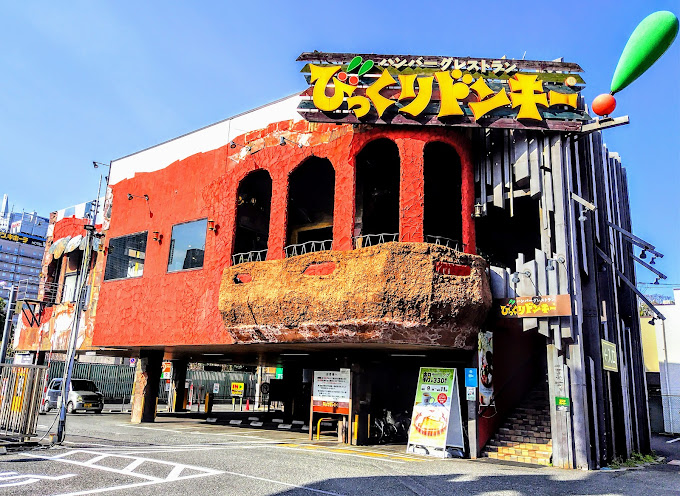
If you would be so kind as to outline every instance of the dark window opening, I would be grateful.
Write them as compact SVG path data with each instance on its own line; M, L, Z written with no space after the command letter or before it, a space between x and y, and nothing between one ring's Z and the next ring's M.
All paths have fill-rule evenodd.
M387 234L399 234L399 209L400 165L399 150L395 143L387 139L379 139L370 143L358 154L356 162L356 189L354 235L357 240L357 247L372 244L377 241L376 237L370 235ZM392 237L381 238L381 242L396 240L396 236Z
M272 189L272 181L268 172L264 170L258 170L247 175L239 184L237 195L236 227L233 254L241 254L262 251L268 249L268 243L271 203ZM266 253L262 254L261 260L266 259ZM241 263L236 259L234 263Z
M447 144L439 142L427 144L424 151L424 233L426 242L442 244L462 251L462 197L461 192L462 186L460 158L454 148Z
M168 266L168 272L197 268L203 268L207 225L207 219L204 219L195 221L174 225L172 229L169 253Z
M288 203L287 245L295 245L303 243L310 243L310 251L317 251L323 249L331 249L334 203L335 175L331 162L327 159L312 157L296 168L290 175ZM328 241L328 243L314 243Z
M106 264L104 280L120 279L124 278L139 277L143 275L147 237L147 231L144 232L111 239L109 243Z
M476 236L478 251L489 258L493 264L512 268L514 271L516 258L518 253L523 253L526 260L533 260L535 256L535 249L541 249L540 231L541 231L538 201L527 197L514 198L514 216L510 216L509 209L502 209L488 204L488 214L483 217L476 219Z

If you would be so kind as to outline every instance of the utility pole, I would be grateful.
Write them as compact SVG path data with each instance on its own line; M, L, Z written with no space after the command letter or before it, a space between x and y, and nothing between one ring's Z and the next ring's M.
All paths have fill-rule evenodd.
M89 221L91 222L83 227L87 231L86 238L86 244L81 266L80 275L77 284L77 298L74 321L70 333L67 354L67 360L62 383L61 398L62 398L57 429L57 439L58 443L63 442L65 436L66 414L66 410L68 402L68 395L74 363L77 345L77 339L83 312L84 310L88 275L92 252L92 240L95 229L96 212ZM101 187L101 177L100 175L99 187L98 192Z
M0 350L0 363L4 363L6 358L7 349L8 349L11 328L15 306L15 301L17 294L17 289L13 284L11 287L6 310L6 314L2 339L2 342Z

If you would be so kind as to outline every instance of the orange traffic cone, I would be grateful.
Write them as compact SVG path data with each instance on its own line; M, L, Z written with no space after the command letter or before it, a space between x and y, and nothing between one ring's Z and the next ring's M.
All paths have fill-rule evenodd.
M245 410L248 411L249 411L249 398L247 398L246 406Z

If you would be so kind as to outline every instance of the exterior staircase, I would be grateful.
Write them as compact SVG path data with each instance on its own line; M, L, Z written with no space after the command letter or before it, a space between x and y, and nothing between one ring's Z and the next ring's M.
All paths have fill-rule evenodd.
M515 410L510 413L495 435L487 444L483 451L481 456L501 460L521 462L542 465L550 465L552 454L552 445L550 421L550 410L547 389L536 388L529 393Z

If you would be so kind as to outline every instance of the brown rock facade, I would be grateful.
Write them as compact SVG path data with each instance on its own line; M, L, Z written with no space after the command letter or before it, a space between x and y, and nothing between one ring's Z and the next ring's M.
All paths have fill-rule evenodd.
M444 346L462 349L474 349L477 332L485 320L492 302L485 262L480 256L458 252L442 246L423 243L394 242L348 251L330 251L316 252L285 259L241 264L224 269L220 290L219 309L226 329L236 343L369 343Z

